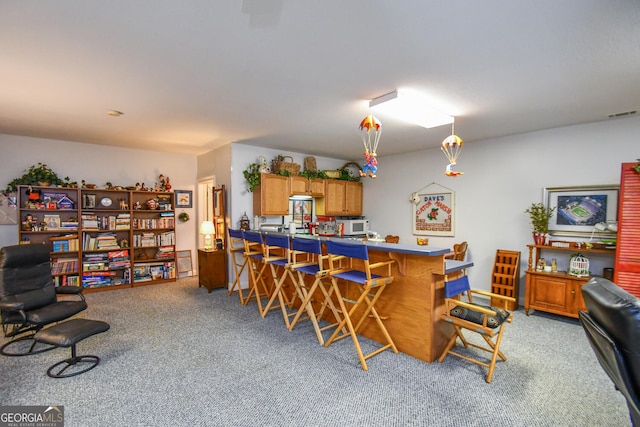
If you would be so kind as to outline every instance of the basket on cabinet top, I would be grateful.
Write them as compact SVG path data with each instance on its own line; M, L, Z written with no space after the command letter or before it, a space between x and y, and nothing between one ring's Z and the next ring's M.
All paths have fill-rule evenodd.
M279 173L282 171L287 171L291 175L296 176L300 174L301 165L293 162L293 158L290 156L283 156L282 159L277 158L272 161L272 169L273 173Z

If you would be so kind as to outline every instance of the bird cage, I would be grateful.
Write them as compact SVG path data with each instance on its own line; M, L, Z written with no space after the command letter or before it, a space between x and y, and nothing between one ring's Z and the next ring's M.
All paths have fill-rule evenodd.
M589 260L581 254L578 253L571 256L570 260L570 264L568 274L573 276L580 277L590 276L589 265Z

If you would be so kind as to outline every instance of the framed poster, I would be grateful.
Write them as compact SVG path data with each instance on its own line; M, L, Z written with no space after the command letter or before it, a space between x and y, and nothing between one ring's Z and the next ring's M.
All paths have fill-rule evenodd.
M602 222L608 223L617 221L617 214L619 185L604 185L600 186L550 187L544 189L544 201L547 208L551 209L556 208L549 220L548 234L589 237L592 233L595 225Z
M193 275L193 269L192 264L191 251L187 250L183 251L176 251L177 264L178 272L178 278L189 277Z
M192 208L192 190L175 190L175 204L177 208Z
M17 224L17 197L15 193L11 193L7 195L0 194L0 225L4 224L13 225Z
M434 182L411 195L412 209L413 234L420 235L447 236L454 236L455 195L454 191L438 184Z

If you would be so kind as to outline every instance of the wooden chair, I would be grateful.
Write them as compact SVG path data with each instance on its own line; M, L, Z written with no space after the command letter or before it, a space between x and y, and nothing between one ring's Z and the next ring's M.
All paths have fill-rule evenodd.
M391 274L391 264L396 261L391 260L370 264L367 247L362 243L349 243L341 241L328 240L326 244L329 257L329 266L332 285L344 317L325 345L326 348L335 341L351 336L363 370L368 371L366 360L389 348L397 354L398 350L383 323L375 307L377 301L387 285L393 282L394 278ZM357 332L363 324L370 316L374 319L384 338L385 344L365 356L362 351L357 336ZM357 288L357 299L349 298L349 292L343 295L338 287L338 280L344 281L347 285ZM341 266L336 263L345 259L349 260L348 265ZM358 309L360 318L355 320L354 316ZM381 271L381 275L372 273L372 270ZM351 308L347 310L346 303L351 304ZM354 266L359 264L360 270Z
M328 266L328 255L323 255L320 239L298 238L293 237L292 242L291 262L288 267L291 272L297 273L297 279L295 283L296 291L303 302L289 325L289 330L293 330L298 321L309 319L312 323L318 340L321 346L325 344L322 332L337 326L342 318L332 299L333 289L330 280ZM319 327L319 320L322 319L327 307L331 310L335 322L323 327ZM316 311L314 307L314 296L319 289L323 295L322 303L315 303L320 308ZM313 279L311 286L307 285L306 279L310 280ZM300 317L306 312L307 317Z
M252 298L256 299L257 304L260 315L263 313L262 298L270 298L271 294L265 281L264 275L267 265L263 263L264 253L264 241L261 233L253 231L246 231L242 231L245 249L244 254L248 261L247 263L249 272L249 292L244 300L243 305L247 305Z
M495 294L511 297L515 300L507 304L505 308L508 310L516 310L518 306L519 283L520 275L520 257L521 253L518 251L514 251L498 249L496 253L492 275L491 286L491 292ZM492 300L490 304L499 304L498 300Z
M263 262L270 267L274 285L270 298L262 311L260 316L265 317L268 312L272 309L280 307L282 312L286 327L289 328L290 324L289 318L295 315L295 313L288 314L288 308L291 308L295 298L295 293L293 294L294 298L291 302L283 291L283 287L288 276L295 283L295 277L287 267L291 260L290 247L290 240L289 236L280 234L271 234L267 233L264 238L264 253ZM278 304L274 305L277 299Z
M503 302L514 301L514 298L477 290L471 290L466 272L460 277L450 281L445 275L445 313L442 314L442 318L454 326L455 331L437 362L442 363L448 354L453 355L476 364L483 366L489 369L486 379L487 384L491 382L498 356L504 361L508 360L499 349L506 323L512 323L513 314L501 308L479 304L473 301L473 295L502 300ZM469 356L453 351L458 337L466 349L472 347L491 353L491 358L488 363L483 359L472 357L470 351ZM478 345L466 340L462 332L463 329L479 334L485 341L487 346ZM467 293L467 301L462 301L461 296Z
M228 292L228 296L231 296L234 291L237 291L239 296L240 301L244 306L244 299L243 290L241 284L241 276L246 267L248 259L244 255L244 241L242 233L242 230L230 229L228 229L229 239L229 256L233 265L235 277L231 287ZM242 258L238 258L239 254Z
M452 253L446 255L445 257L449 259L461 261L464 261L468 247L468 245L466 241L456 244L454 244Z

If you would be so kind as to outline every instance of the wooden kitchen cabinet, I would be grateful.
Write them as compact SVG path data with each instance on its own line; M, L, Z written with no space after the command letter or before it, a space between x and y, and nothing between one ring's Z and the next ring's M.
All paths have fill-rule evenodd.
M363 192L362 187L362 183L353 181L335 180L325 180L325 196L323 201L316 203L318 212L324 215L347 216L357 216L362 215L362 198Z
M295 195L310 196L315 198L320 197L324 197L325 189L325 180L317 178L309 179L303 176L290 176L290 194Z
M215 288L227 288L227 259L225 250L210 250L198 249L198 269L199 287L205 287L209 293Z
M615 255L615 250L605 249L591 249L570 247L566 248L538 245L528 245L529 251L528 268L526 272L526 284L525 311L528 316L530 309L547 312L570 317L578 318L578 311L586 309L582 296L581 287L592 277L578 277L562 272L551 272L537 271L535 268L543 250L586 254L591 253Z
M285 215L289 215L290 177L274 174L261 174L260 180L260 184L253 192L253 214L261 216Z

